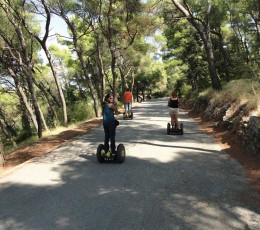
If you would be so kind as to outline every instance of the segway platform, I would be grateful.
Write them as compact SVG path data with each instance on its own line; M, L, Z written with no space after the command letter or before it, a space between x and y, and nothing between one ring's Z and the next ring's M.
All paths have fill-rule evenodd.
M97 149L97 158L98 162L102 163L107 162L112 162L123 163L125 160L125 148L123 144L119 144L117 147L116 153L114 154L115 155L111 154L111 151L105 152L105 148L104 144L100 144Z
M181 128L176 128L172 127L170 123L168 123L167 126L167 135L183 135L184 133L183 129L183 125L181 122L180 127Z
M132 121L133 117L133 112L131 111L129 116L126 116L125 111L123 114L123 119L131 119Z

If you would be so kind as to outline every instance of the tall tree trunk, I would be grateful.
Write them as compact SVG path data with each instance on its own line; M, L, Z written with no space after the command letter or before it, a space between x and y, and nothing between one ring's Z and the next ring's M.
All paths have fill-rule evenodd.
M222 55L223 61L224 70L222 71L224 76L225 76L225 80L228 82L230 81L230 77L228 65L228 61L226 49L224 47L223 37L221 31L220 27L219 30L219 32L215 34L218 36L219 42L219 48Z
M41 82L39 84L34 78L34 83L41 91L45 96L45 97L47 101L52 114L54 115L55 119L59 119L58 118L57 114L50 97L49 91L47 91L45 87Z
M98 96L91 79L91 75L88 72L87 67L85 63L81 52L79 52L80 56L79 57L83 70L84 76L85 78L91 93L92 101L93 99L94 109L96 117L100 117L101 113L100 114L99 103Z
M175 6L191 24L197 31L201 38L203 42L207 57L208 67L211 80L212 88L218 90L222 89L219 78L216 71L214 55L213 50L210 34L210 28L208 19L204 22L203 23L196 20L187 4L184 5L188 8L187 9L177 0L172 0L172 2ZM208 7L206 12L207 16L207 18L210 12L210 4L208 0L207 1Z
M15 146L16 148L17 145L12 136L8 131L6 127L2 122L0 118L0 127L3 133L6 137L8 139L12 142L13 146Z
M116 57L115 52L112 47L110 47L111 61L111 70L113 78L113 92L114 100L117 104L117 95L118 97L117 93L118 95L117 90L117 80L116 65Z
M99 107L99 102L98 98L97 93L92 82L90 73L88 71L87 67L86 62L84 59L82 51L78 44L78 37L77 32L74 25L73 24L66 15L62 12L60 12L60 15L64 20L68 26L72 34L73 43L78 57L79 58L83 73L88 86L90 90L94 106L94 109L96 117L98 117L101 115Z
M121 67L119 67L120 74L121 80L121 89L122 95L121 93L120 97L123 102L123 96L126 88L129 88L127 84L126 85L125 77L124 73Z
M8 68L10 75L12 76L16 86L17 92L17 94L23 103L28 112L34 126L37 131L38 131L38 126L37 121L35 117L32 109L28 101L28 99L25 93L24 92L22 87L21 87L19 82L17 78L18 78L15 74L13 70L10 68Z
M106 87L105 74L103 61L100 49L101 46L100 41L99 34L96 30L95 26L91 23L90 25L95 35L96 40L96 44L97 56L98 57L97 60L99 72L99 74L101 78L101 98L100 96L101 104L103 100L104 100L106 92L105 93Z
M5 159L4 150L4 146L2 142L1 141L0 139L0 167L4 167L5 165Z
M105 97L105 93L107 92L105 92L106 86L105 75L104 66L102 58L100 51L99 44L97 43L98 59L99 75L100 73L102 84L102 91L101 100L103 101Z
M30 117L28 110L27 110L25 105L24 102L23 103L21 96L19 99L20 103L21 119L22 124L22 128L26 136L26 138L27 138L31 137L33 133L32 130L31 126Z
M215 61L214 57L213 48L210 36L210 32L209 29L206 29L205 32L202 33L202 38L206 52L207 56L208 66L213 89L219 90L222 88L220 82L219 77L218 77L215 65Z
M82 68L83 74L89 88L93 102L95 114L97 118L98 117L100 116L100 112L99 105L98 95L91 79L91 75L89 73L87 69L86 60L84 60L84 57L81 49L78 43L79 38L83 36L82 33L80 36L78 35L73 21L72 23L67 15L68 11L64 10L64 7L62 3L59 3L57 7L52 8L52 12L57 15L61 17L64 20L72 34L72 38L74 47L74 49L76 52ZM46 12L50 12L46 5L44 0L41 0L45 6L45 10Z
M43 137L42 136L42 118L40 110L36 97L34 88L33 79L32 81L33 77L32 74L31 67L29 67L29 71L27 79L28 87L29 93L30 91L33 107L35 111L35 114L38 126L37 129L37 133L39 138Z
M40 113L35 93L34 88L32 81L32 69L31 56L28 52L29 49L28 49L26 41L23 32L21 24L22 24L22 20L18 22L14 16L10 11L10 9L14 10L15 8L10 1L9 3L8 1L9 6L7 5L1 5L3 10L4 10L8 19L14 28L20 46L19 55L18 63L19 63L23 73L25 74L28 86L28 90L30 91L32 102L34 108L37 124L37 128L38 138L42 137L42 125Z
M54 66L52 58L46 44L48 36L49 36L49 30L51 18L51 14L49 9L45 1L46 0L40 0L44 10L46 19L45 27L45 31L44 35L42 39L37 35L29 29L29 28L25 23L26 22L23 16L20 12L16 12L20 19L24 21L23 25L24 29L26 29L28 33L32 36L38 41L45 53L49 64L51 68L52 73L57 87L59 98L60 99L63 112L63 124L66 128L68 126L67 109L64 95L60 84L58 78L56 70ZM35 9L38 10L38 8Z
M40 106L39 108L40 112L39 110L41 117L43 126L45 131L49 131L49 129L47 125L43 114L41 108L40 110Z
M11 136L17 136L17 133L15 129L11 126L9 121L7 119L7 115L6 117L5 113L1 107L0 110L0 119L4 120L3 121L4 126L5 125L7 130L8 130L9 133L10 131ZM10 121L14 123L14 120Z
M53 64L52 58L50 53L46 46L46 44L42 42L40 42L48 60L49 65L50 65L53 76L57 87L59 97L61 102L63 114L63 124L66 128L68 126L68 122L67 109L66 103L63 91L59 81L58 78L56 70Z

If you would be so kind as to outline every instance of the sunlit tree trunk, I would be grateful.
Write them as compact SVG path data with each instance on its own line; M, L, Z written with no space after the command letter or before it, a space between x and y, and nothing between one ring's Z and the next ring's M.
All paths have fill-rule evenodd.
M0 139L0 167L4 167L5 165L5 159L4 150L4 146L2 142L1 141Z
M42 47L45 53L51 68L52 73L57 87L58 93L61 103L63 114L63 124L66 128L68 125L68 121L67 108L65 99L64 95L60 82L59 83L57 72L54 66L52 58L50 53L46 46L46 42L42 43Z
M100 115L99 102L97 93L95 89L91 78L91 74L88 72L88 68L87 67L86 62L84 59L82 51L78 44L78 37L77 32L74 26L67 16L62 14L61 16L64 20L68 26L72 33L73 43L78 57L80 61L83 73L86 81L91 93L92 98L94 105L94 109L96 117L99 117Z
M48 36L49 36L49 30L51 18L51 14L45 0L40 0L41 4L42 4L43 8L39 8L44 10L44 13L39 11L39 9L34 5L36 8L36 12L37 12L42 15L46 18L45 27L45 32L42 39L36 34L32 31L30 29L26 23L27 23L20 11L15 11L17 15L23 22L23 26L31 36L32 36L38 41L42 48L45 53L46 56L49 64L56 84L58 92L59 98L60 99L63 113L63 124L66 128L68 126L67 109L65 99L62 88L58 79L57 72L53 63L53 60L51 55L48 49L46 44ZM26 11L26 9L23 10Z
M50 97L51 96L47 89L45 87L42 83L38 83L34 78L34 83L41 91L44 95L47 101L52 114L54 115L55 119L58 119L57 113L53 105L53 103Z

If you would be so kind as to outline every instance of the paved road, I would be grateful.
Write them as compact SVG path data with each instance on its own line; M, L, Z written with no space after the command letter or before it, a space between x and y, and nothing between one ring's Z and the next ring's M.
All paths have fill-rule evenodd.
M117 132L117 143L124 143L126 148L126 161L122 164L98 164L95 154L97 145L103 141L103 128L99 127L50 153L45 156L26 163L18 167L11 173L0 179L0 230L63 229L75 230L79 229L108 230L153 230L182 229L186 230L217 229L259 229L260 223L259 206L244 201L243 197L251 195L243 172L240 165L226 154L220 151L220 147L214 142L213 138L202 132L198 124L181 111L180 118L184 124L185 132L183 136L166 135L166 126L169 119L165 99L144 102L134 109L134 120L121 120Z

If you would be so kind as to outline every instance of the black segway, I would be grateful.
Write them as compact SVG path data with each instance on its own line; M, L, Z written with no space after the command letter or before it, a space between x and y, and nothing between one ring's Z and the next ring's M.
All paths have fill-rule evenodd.
M180 123L180 128L175 128L175 125L171 126L171 125L169 122L167 125L167 135L182 135L184 134L183 127L183 123Z
M97 149L97 158L98 162L102 163L105 162L111 162L123 163L125 160L125 148L123 144L119 144L117 147L116 153L114 154L115 155L111 154L111 151L105 152L105 148L104 144L100 144Z
M133 112L131 109L130 113L131 114L127 116L124 111L123 115L123 119L131 119L132 121L133 117Z

